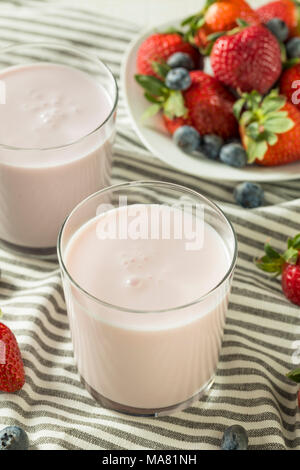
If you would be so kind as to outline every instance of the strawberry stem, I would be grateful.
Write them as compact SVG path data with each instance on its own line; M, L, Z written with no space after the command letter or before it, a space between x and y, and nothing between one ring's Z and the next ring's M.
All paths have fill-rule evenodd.
M282 273L283 266L287 263L292 264L296 264L298 260L299 256L300 244L300 234L297 234L294 238L290 238L287 243L288 247L286 251L282 254L273 249L269 243L266 243L264 247L265 255L260 258L255 260L255 263L258 268L266 272L270 273L274 273L276 276Z

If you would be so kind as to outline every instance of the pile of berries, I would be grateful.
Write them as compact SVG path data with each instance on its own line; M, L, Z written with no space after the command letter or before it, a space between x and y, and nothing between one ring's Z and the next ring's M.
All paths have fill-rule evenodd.
M201 155L213 160L238 168L251 164L271 166L289 163L300 159L300 90L296 89L300 82L300 55L299 11L293 0L275 0L254 11L245 0L208 0L201 11L183 21L181 30L153 34L142 43L138 51L136 80L144 89L146 98L152 104L145 114L145 118L160 112L166 128L173 137L174 142L185 152L197 157ZM208 60L213 74L204 73L203 69Z

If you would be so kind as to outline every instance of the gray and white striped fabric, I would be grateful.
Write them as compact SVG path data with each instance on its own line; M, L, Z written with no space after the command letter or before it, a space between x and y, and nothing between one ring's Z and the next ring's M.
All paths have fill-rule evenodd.
M255 269L252 260L261 253L264 242L270 237L278 248L284 248L286 238L300 231L300 194L299 181L265 185L266 205L258 210L243 210L234 204L232 196L232 183L225 182L205 181L190 175L180 174L151 156L138 139L128 121L121 91L118 119L118 134L114 152L113 183L142 179L156 179L182 184L199 191L217 202L232 220L238 235L239 245L239 257L233 286L220 361L215 382L208 396L184 411L169 417L159 418L136 418L118 414L99 407L81 384L73 360L72 347L58 265L56 259L38 260L0 250L0 264L2 275L0 282L0 302L4 315L3 320L14 332L20 345L26 371L26 385L16 394L0 394L0 428L13 424L21 425L30 435L31 449L218 449L223 430L233 423L243 424L249 433L250 449L300 449L300 423L296 403L297 387L285 379L285 373L293 367L292 360L296 341L300 339L300 309L288 302L282 294L279 281L270 279ZM36 40L56 40L96 52L110 67L118 80L121 59L125 48L140 28L125 21L118 21L82 7L65 7L63 1L24 0L0 3L0 45Z

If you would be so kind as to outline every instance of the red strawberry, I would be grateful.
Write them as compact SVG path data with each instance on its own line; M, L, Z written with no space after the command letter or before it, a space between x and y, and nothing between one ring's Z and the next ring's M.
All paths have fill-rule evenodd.
M223 0L214 3L210 6L206 12L205 17L205 23L209 28L212 33L215 32L228 31L234 28L237 24L236 20L241 19L245 21L249 24L259 24L260 22L257 13L248 5L246 1L242 0Z
M297 234L294 238L288 240L288 249L282 254L280 254L267 243L265 246L265 256L256 261L256 265L262 270L277 275L281 274L281 282L284 295L292 302L300 306L300 258L299 254L300 246L300 234Z
M190 74L192 81L191 87L183 93L185 105L188 110L188 115L193 126L198 130L201 135L210 134L215 134L220 136L225 139L232 137L237 135L237 122L233 114L233 105L235 100L232 94L227 90L223 86L217 79L208 75L201 71L192 71Z
M222 82L227 85L244 92L248 92L255 90L264 95L272 86L280 76L282 68L280 47L277 40L269 30L263 26L259 25L255 25L240 30L234 34L230 34L220 37L214 44L211 55L211 63L215 76Z
M188 119L183 118L181 117L169 118L167 115L163 114L163 120L166 128L171 135L173 135L176 130L180 127L184 125L191 125L191 121Z
M164 81L156 78L142 75L136 75L136 80L146 91L145 95L147 99L153 103L145 115L150 116L161 110L163 111L165 125L170 133L173 134L177 128L185 124L191 125L197 129L200 134L216 134L226 139L238 135L238 124L233 113L233 105L235 100L232 94L216 79L208 75L201 71L190 71L191 84L188 89L182 92L168 89ZM161 70L162 76L167 70Z
M290 103L286 103L286 98L279 95L275 89L270 94L265 97L263 97L256 92L249 94L244 94L240 100L236 102L234 109L236 118L240 121L240 133L243 144L247 152L249 163L255 162L261 165L270 166L279 165L289 163L300 159L300 111Z
M300 110L300 64L298 64L284 71L281 77L280 82L280 92L287 97L288 100L292 103Z
M187 53L192 59L196 67L200 59L198 51L187 42L183 38L180 34L174 33L157 33L150 36L143 42L139 48L137 56L137 67L138 73L144 75L157 76L152 67L153 62L165 63L173 53L180 52Z
M10 393L15 392L21 389L25 382L25 376L23 364L20 351L15 337L9 328L2 323L0 323L0 391Z
M265 5L257 9L256 11L262 23L266 23L273 18L280 18L285 22L288 27L290 31L290 35L294 35L298 33L298 22L299 16L297 7L294 1L290 0L276 0Z

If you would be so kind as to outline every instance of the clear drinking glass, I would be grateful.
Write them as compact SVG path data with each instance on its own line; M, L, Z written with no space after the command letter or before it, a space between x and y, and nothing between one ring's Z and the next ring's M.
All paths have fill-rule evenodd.
M183 409L207 391L213 382L220 350L231 282L237 254L237 244L235 234L231 224L221 210L213 203L196 192L178 185L160 182L143 181L116 185L96 193L79 204L66 219L60 233L58 241L58 253L75 356L80 376L87 389L102 406L121 412L137 415L156 416ZM201 215L205 223L211 226L222 238L228 258L228 269L225 276L215 287L201 297L170 309L153 310L136 310L125 308L118 304L118 290L116 286L114 305L95 297L85 290L73 279L66 264L66 251L74 234L97 215L118 207L125 197L127 206L139 204L173 206L182 211L188 209L194 217L199 217L195 207L202 207ZM86 269L83 258L82 269Z
M77 203L86 197L110 184L111 151L115 130L115 114L118 97L117 85L112 73L97 57L82 51L58 44L47 44L34 43L30 44L21 44L5 48L0 51L0 76L1 92L4 92L1 74L9 68L37 64L57 64L71 67L86 73L104 90L109 99L110 107L104 119L100 122L86 135L64 145L55 145L50 148L26 148L12 147L0 141L0 239L6 246L24 250L30 253L46 254L55 250L58 233L63 221ZM8 109L10 104L10 92L6 89L6 103L0 104Z

